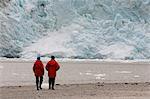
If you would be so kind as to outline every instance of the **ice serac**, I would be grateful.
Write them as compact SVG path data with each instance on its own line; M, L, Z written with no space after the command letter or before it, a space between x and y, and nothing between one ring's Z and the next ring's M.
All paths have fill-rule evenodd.
M74 58L88 58L93 59L97 58L100 59L104 58L121 59L149 59L150 57L150 0L10 0L5 7L0 6L0 57L21 57L30 58L34 57L38 53L42 53L43 57L49 57L49 55L53 54L59 57Z

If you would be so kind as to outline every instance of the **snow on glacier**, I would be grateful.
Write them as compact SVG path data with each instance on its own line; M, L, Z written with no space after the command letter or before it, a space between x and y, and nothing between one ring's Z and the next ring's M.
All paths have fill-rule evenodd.
M23 57L29 58L34 57L38 54L36 53L40 53L43 57L43 55L45 56L49 56L53 54L62 58L65 57L69 57L72 52L73 54L72 48L68 48L64 47L66 46L65 44L69 41L70 41L71 38L70 37L68 34L68 32L73 33L77 30L76 29L82 28L78 25L73 24L75 25L71 25L68 27L63 27L57 31L52 32L47 36L49 37L44 37L35 43L34 43L30 46L25 48L24 50L26 50L21 54L25 55Z
M5 4L5 6L0 6L0 57L16 57L31 58L35 57L37 53L41 53L43 57L48 57L52 54L62 58L77 58L94 59L96 58L100 59L104 58L105 59L109 58L114 59L149 59L150 57L150 0L11 0L8 2L6 1L0 2L1 4Z

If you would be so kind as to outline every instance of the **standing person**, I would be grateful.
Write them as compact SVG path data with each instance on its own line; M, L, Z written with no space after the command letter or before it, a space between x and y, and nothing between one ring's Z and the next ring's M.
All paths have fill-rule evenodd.
M42 89L41 84L42 86L44 72L44 66L41 60L40 61L40 56L38 56L36 62L34 63L33 70L34 73L36 78L36 82L37 90L39 90L39 88ZM40 78L40 83L39 81Z
M54 88L55 83L56 71L59 70L60 66L59 65L56 61L54 56L51 56L51 60L48 62L46 66L46 70L48 71L49 83L49 89L51 89L51 83L52 85L52 90L56 90Z

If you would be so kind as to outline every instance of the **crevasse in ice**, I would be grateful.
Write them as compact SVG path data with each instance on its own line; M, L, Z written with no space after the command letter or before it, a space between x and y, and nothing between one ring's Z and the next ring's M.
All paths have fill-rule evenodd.
M23 57L27 58L34 57L38 53L42 53L43 56L47 56L54 53L57 57L76 58L96 58L129 59L146 59L150 58L150 0L9 0L2 0L0 3L0 57Z

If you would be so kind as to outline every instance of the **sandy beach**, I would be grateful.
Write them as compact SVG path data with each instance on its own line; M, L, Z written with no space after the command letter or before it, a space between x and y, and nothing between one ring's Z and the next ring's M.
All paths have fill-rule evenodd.
M36 91L35 86L13 86L1 87L1 99L149 99L150 97L150 83L125 83L127 84L121 83L116 83L110 84L112 83L107 84L101 83L97 83L95 84L74 84L56 85L56 86L55 90L49 90L46 88L43 89L39 91Z
M48 89L48 80L47 73L45 70L44 81L42 86L44 90L36 91L35 83L35 79L32 70L33 62L19 61L15 61L6 62L8 61L3 61L1 62L0 63L0 99L149 99L150 95L150 64L148 63L131 63L109 62L59 62L61 66L61 70L57 72L56 86L55 91L49 90ZM46 62L43 63L46 64Z

